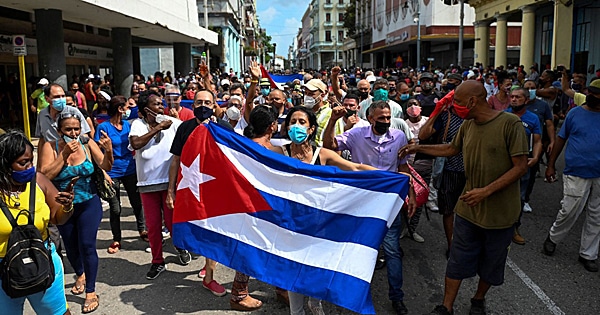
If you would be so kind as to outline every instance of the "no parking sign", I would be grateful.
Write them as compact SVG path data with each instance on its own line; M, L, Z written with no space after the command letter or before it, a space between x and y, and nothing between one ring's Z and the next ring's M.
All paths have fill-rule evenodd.
M13 55L16 56L26 56L27 54L27 49L25 41L25 35L13 35L12 40L13 38Z

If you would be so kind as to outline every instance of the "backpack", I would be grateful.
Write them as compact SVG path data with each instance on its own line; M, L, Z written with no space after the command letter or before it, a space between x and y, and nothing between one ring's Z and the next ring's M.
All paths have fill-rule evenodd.
M0 278L2 282L2 287L7 295L12 298L18 298L44 291L51 286L55 278L55 270L51 255L50 244L45 245L40 232L34 224L35 210L35 197L36 185L35 176L30 183L30 190L29 211L25 210L21 210L16 217L13 217L4 200L0 200L0 206L5 215L12 226L12 230L9 236L6 253L0 265ZM25 225L18 225L17 221L20 215L26 215L29 222Z

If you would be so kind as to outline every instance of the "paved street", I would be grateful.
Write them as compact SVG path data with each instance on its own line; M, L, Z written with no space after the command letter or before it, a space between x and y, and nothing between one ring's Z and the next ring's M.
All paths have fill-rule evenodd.
M558 246L555 256L547 257L541 253L541 246L559 208L562 194L562 182L551 185L544 183L543 178L538 178L531 203L534 212L524 215L521 231L527 242L525 246L511 245L504 286L490 289L487 302L488 314L598 314L600 310L597 295L600 290L600 273L588 273L577 261L582 218L569 234L568 238ZM147 244L140 240L135 229L134 217L130 208L124 208L122 227L124 231L123 249L114 256L105 252L111 241L111 236L107 211L105 211L98 235L98 251L100 258L97 291L100 297L100 308L94 314L243 314L229 310L228 297L216 297L202 287L196 273L203 266L204 258L193 260L189 266L180 266L170 241L166 245L168 270L152 281L146 280L145 275L150 266L151 255L144 251ZM443 228L439 214L432 213L430 222L423 214L419 229L426 242L421 244L407 239L401 240L404 251L405 302L411 314L426 314L441 302L443 294L443 279L445 267ZM276 301L273 287L255 280L250 280L250 293L264 302L263 308L254 314L288 314L290 309ZM377 314L392 314L391 305L387 299L387 283L385 270L375 272L372 289ZM455 314L468 314L470 300L477 282L470 280L464 282L455 307ZM235 273L231 270L219 264L216 277L229 290ZM74 314L80 314L84 298L67 293L67 299ZM325 302L325 314L353 314L348 311ZM66 278L66 293L74 283L73 272L65 258ZM127 198L123 198L123 205L129 206ZM32 314L31 309L27 306L25 314Z

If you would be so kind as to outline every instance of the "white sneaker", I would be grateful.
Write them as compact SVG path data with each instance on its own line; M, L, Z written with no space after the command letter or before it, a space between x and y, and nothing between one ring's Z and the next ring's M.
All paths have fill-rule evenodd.
M523 210L523 212L530 213L532 212L532 208L531 207L528 203L524 203Z
M414 232L412 235L412 239L417 242L419 243L423 243L425 241L423 237L418 234L419 233Z

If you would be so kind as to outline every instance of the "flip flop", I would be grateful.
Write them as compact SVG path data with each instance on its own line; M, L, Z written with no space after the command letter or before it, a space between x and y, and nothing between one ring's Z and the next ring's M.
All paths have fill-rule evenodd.
M76 283L70 290L73 295L79 295L85 292L85 283L79 286L77 286L77 281Z
M95 296L97 297L90 299L86 299L84 305L82 305L82 313L85 314L93 312L97 310L99 306L99 296ZM89 307L93 305L94 302L95 304L95 306L91 308ZM87 308L87 312L86 310Z
M110 254L114 254L118 252L121 248L121 244L118 242L114 241L109 247L107 250L108 253Z
M148 232L146 231L143 231L139 232L140 237L143 241L148 242L149 242Z

